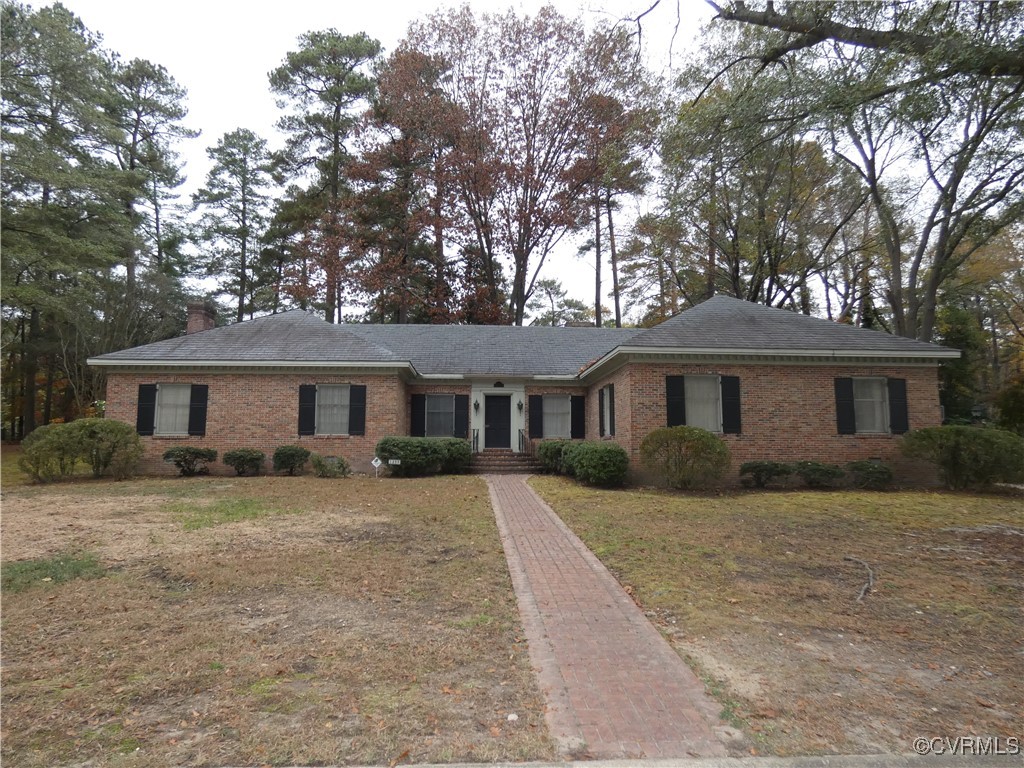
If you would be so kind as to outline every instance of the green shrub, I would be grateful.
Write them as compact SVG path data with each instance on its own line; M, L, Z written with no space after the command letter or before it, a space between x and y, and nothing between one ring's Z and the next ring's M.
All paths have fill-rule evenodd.
M563 452L567 446L572 445L570 441L562 439L553 439L551 440L544 440L539 443L537 447L536 454L539 461L546 472L557 474L563 472L562 461Z
M273 458L273 469L276 471L285 471L290 476L302 472L307 461L309 460L311 453L308 449L297 445L285 445L277 448L274 453Z
M801 477L807 486L811 488L825 488L834 487L838 480L844 477L844 472L838 465L806 460L793 463L793 472Z
M119 480L132 476L143 456L143 449L141 441L134 427L122 422L101 418L83 418L64 425L77 435L77 442L81 447L83 460L90 465L94 478L108 474Z
M392 475L398 477L411 477L437 474L445 462L446 454L441 440L422 437L384 437L376 445L376 454L387 466ZM399 464L391 464L391 460L399 460Z
M846 471L851 475L853 487L865 489L880 490L889 487L893 480L893 470L887 465L879 461L861 460L846 464Z
M132 426L121 422L99 418L87 418L64 424L54 424L36 428L23 442L18 465L38 482L48 482L73 475L77 462L82 461L90 466L95 477L111 474L117 480L133 475L143 454L141 441Z
M741 477L749 475L753 485L758 488L764 488L774 480L787 477L795 472L793 466L784 462L770 461L751 461L742 464L739 471Z
M1021 482L1024 478L1024 438L1006 430L964 426L926 427L906 434L902 441L902 451L907 456L926 460L936 465L943 481L950 489L961 489L973 486L985 486L998 482Z
M21 443L21 454L18 459L19 467L37 482L49 482L72 475L82 453L82 447L79 443L79 435L68 429L68 424L51 424L38 427L29 434Z
M587 443L574 441L569 443L563 447L561 455L560 472L571 477L576 477L576 461L580 451L586 449L582 447Z
M730 465L731 459L728 447L722 439L709 431L694 427L677 426L657 429L648 434L643 440L640 447L641 459L644 465L664 478L670 487L680 489L703 488L719 480Z
M252 475L258 475L262 468L265 458L265 454L257 449L247 448L242 448L225 452L222 458L224 464L233 468L239 476Z
M209 473L208 464L217 460L217 450L192 446L180 446L166 450L163 455L163 461L172 462L179 469L180 475L189 477L197 475L204 475Z
M315 453L311 453L310 460L313 468L314 476L322 478L340 478L347 477L351 472L350 465L344 457L325 457Z
M440 470L441 474L462 474L468 472L472 459L472 449L468 440L457 438L434 439L439 443L442 453L442 458Z
M621 446L612 442L581 442L576 445L572 453L573 469L576 478L586 484L604 487L623 486L628 468L628 454Z

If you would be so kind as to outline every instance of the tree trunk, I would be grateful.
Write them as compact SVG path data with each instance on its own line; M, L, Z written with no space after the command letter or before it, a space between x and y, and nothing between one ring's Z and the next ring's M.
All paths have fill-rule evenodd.
M602 323L602 312L601 271L602 262L601 255L601 204L599 194L595 186L594 200L595 248L595 327L601 327Z
M615 328L622 328L620 297L619 279L617 267L617 256L616 245L613 221L612 204L612 197L609 190L606 196L607 225L612 281L615 322Z
M38 370L38 361L35 351L39 330L39 311L36 307L31 312L27 334L24 324L22 328L23 367L22 420L21 436L25 437L36 428L35 410L37 389L36 378Z

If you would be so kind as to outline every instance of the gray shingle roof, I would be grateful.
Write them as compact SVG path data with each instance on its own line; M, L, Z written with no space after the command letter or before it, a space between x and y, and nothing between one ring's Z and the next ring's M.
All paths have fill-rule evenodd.
M294 310L182 336L104 355L96 359L103 362L130 361L158 362L211 361L252 362L256 364L269 361L307 362L326 361L393 362L398 360L391 351L302 310Z
M716 296L640 333L627 343L630 347L750 350L801 350L851 353L870 352L940 354L946 350L939 346L878 331L850 326L823 319L724 296Z
M619 329L587 327L394 325L351 325L340 326L367 340L388 348L400 359L409 360L421 374L447 374L513 376L576 375L581 368L605 355L617 346L629 342L641 329Z
M101 364L276 363L412 364L419 374L481 376L573 376L619 347L649 349L780 352L799 350L826 353L948 356L952 351L933 345L718 295L650 329L618 329L579 327L396 325L333 325L308 312L296 310L107 354L90 361Z

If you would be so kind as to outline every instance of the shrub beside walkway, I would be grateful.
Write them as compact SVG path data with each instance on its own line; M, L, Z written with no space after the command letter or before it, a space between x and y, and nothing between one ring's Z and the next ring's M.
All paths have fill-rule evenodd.
M723 725L718 718L719 707L706 694L702 684L598 560L526 483L523 475L487 476L493 505L527 637L532 664L538 669L540 687L548 700L548 725L563 754L584 754L593 758L725 756L726 750L711 728Z

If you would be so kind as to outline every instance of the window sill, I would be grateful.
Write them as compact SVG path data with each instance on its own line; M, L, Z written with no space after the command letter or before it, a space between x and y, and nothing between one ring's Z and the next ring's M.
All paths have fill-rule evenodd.
M347 434L320 434L300 436L301 437L310 437L314 439L333 439L342 438L347 439L352 436L346 433Z
M201 438L205 436L201 435L175 434L155 434L150 436L151 437L158 440L185 440L191 438Z

